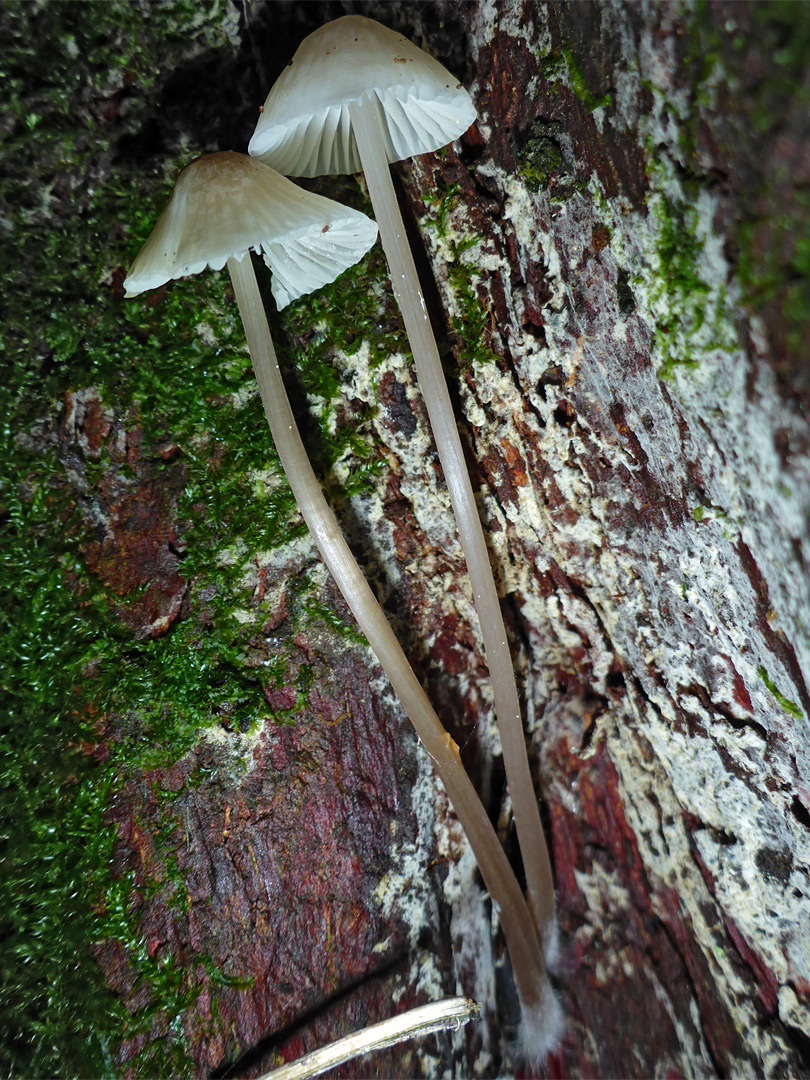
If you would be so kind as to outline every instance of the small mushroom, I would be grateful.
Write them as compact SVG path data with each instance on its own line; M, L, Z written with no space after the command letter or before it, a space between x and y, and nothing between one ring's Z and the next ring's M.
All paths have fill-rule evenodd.
M485 810L462 765L456 745L443 728L343 536L309 462L283 384L249 252L260 249L273 272L272 290L281 306L333 279L371 247L376 236L376 226L364 215L301 189L256 160L230 152L199 157L181 172L169 202L124 283L128 298L204 268L228 265L264 408L279 457L301 512L327 566L432 759L472 847L488 891L498 907L521 998L542 1013L550 990L544 976L535 926L519 886Z
M127 298L156 287L169 280L198 273L207 267L220 271L227 263L233 277L233 261L250 267L249 250L260 251L272 273L271 290L280 310L293 300L326 285L365 254L376 240L377 227L366 215L301 188L267 166L241 153L221 152L199 156L181 171L169 200L154 229L134 263L124 283Z
M400 306L456 519L469 573L488 663L508 785L533 914L545 946L554 948L554 894L552 872L529 765L511 655L484 536L436 343L391 179L389 162L436 150L462 135L477 117L467 90L437 61L393 30L363 16L345 16L325 25L306 38L269 93L248 151L288 175L308 176L363 170L388 262L394 293Z

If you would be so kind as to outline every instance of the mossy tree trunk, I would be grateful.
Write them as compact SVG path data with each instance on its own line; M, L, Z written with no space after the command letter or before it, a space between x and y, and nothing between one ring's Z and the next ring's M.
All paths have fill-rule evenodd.
M98 8L95 23L77 5L9 6L13 179L26 195L13 229L41 255L10 276L32 298L10 319L12 466L2 522L21 568L32 536L49 570L22 575L18 605L33 627L14 653L55 667L43 689L33 660L18 660L38 722L54 699L63 709L53 762L33 753L46 737L22 735L11 776L39 794L22 817L8 917L16 940L36 939L15 903L39 890L55 899L42 948L31 946L30 970L59 972L74 962L56 939L80 902L79 944L98 980L83 1017L81 981L56 975L61 1013L42 996L42 977L18 977L15 1039L45 1018L50 1034L36 1045L38 1072L58 1069L43 1042L70 1047L61 1057L87 1072L106 1046L109 1070L132 1075L224 1069L264 1038L242 1076L402 1008L461 989L484 1002L482 1024L350 1067L352 1076L504 1075L517 1067L510 1044L516 1012L501 941L462 835L413 735L300 525L266 435L229 289L211 274L123 304L122 271L150 229L178 164L201 151L245 148L266 90L305 32L349 10L377 17L426 47L472 89L480 120L456 146L394 169L431 302L504 604L555 864L562 945L558 982L568 1024L560 1059L540 1066L572 1075L810 1074L810 732L810 534L810 385L805 345L810 307L808 15L801 5L447 3L266 4ZM306 439L343 524L498 824L510 854L516 855L479 637L452 517L379 251L335 286L293 307L274 325ZM55 82L39 70L57 41L80 131L67 133ZM346 178L317 188L363 206L363 190ZM55 855L40 823L49 815L69 839Z

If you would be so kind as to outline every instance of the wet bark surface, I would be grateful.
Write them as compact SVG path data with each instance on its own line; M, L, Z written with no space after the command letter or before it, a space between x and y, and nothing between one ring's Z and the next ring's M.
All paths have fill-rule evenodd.
M211 560L236 559L243 568L232 580L243 696L212 703L214 720L177 759L124 771L105 819L117 827L111 874L130 885L127 903L148 959L183 972L184 998L111 1049L118 1072L148 1075L180 1044L190 1073L248 1076L406 1007L461 990L483 1002L480 1024L338 1069L339 1076L652 1075L810 1075L810 839L809 630L810 387L802 326L794 318L807 288L808 70L793 55L807 27L757 6L509 3L227 4L229 45L195 49L158 79L135 125L127 121L127 87L105 113L113 160L153 170L183 140L196 151L245 148L258 105L303 36L326 20L353 10L385 21L436 56L471 89L480 121L448 150L394 166L488 535L524 704L527 735L554 858L561 939L557 979L567 1027L559 1055L528 1066L515 1052L516 1005L501 937L458 825L370 650L345 630L351 619L306 536L272 548L211 549ZM327 479L342 522L519 867L476 621L446 494L409 359L400 352L376 359L335 346L331 359L340 384L337 428L362 421L380 466L361 494L340 498L340 467ZM184 500L189 456L168 430L159 440L88 384L72 384L24 439L55 456L82 523L80 547L89 575L111 596L110 617L133 642L155 641L191 626L190 657L222 616L221 595L183 566L194 532ZM140 952L109 933L93 946L106 985L133 1015L162 990L142 976ZM104 712L86 753L101 763L150 730L136 707ZM296 408L317 439L318 401L285 361ZM289 350L312 348L321 331L294 319L273 326ZM224 465L216 441L200 444L214 484ZM397 334L393 302L380 294L378 325ZM111 303L122 292L120 265L105 286ZM226 110L219 87L235 87Z

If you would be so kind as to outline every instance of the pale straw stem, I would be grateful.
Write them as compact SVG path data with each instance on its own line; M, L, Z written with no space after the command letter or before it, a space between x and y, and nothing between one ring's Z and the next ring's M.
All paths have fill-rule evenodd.
M479 1015L481 1005L468 997L455 997L432 1002L370 1026L309 1053L295 1061L262 1075L258 1080L309 1080L352 1059L396 1044L410 1038L421 1037L440 1031L449 1030L454 1031Z
M515 877L482 804L461 763L457 746L442 726L342 534L310 464L295 421L283 383L249 254L241 259L227 260L264 408L276 449L300 510L326 564L432 760L472 848L487 889L499 913L521 999L530 1007L539 1008L545 991L544 972L535 926Z
M508 785L525 872L529 899L542 939L549 933L554 915L554 890L550 862L527 756L519 701L510 651L483 532L435 339L393 186L389 165L383 151L376 99L372 95L349 104L353 131L389 268L394 294L399 304L451 500L468 569L488 663Z

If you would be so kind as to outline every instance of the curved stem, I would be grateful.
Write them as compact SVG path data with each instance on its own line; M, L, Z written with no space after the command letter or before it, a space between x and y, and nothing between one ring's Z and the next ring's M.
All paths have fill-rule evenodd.
M229 259L228 265L264 408L279 457L302 514L328 568L377 657L436 768L456 814L470 842L487 889L498 908L521 999L529 1008L541 1008L547 988L536 930L517 881L480 800L463 767L456 744L442 726L344 538L311 467L285 391L249 254L241 260Z
M554 919L554 892L552 872L527 756L515 677L504 624L483 533L434 336L382 146L374 97L349 103L352 127L389 267L393 289L401 311L456 519L470 578L491 679L507 780L527 882L528 897L542 939L546 938Z
M458 997L443 999L408 1011L341 1038L290 1063L261 1076L258 1080L311 1080L324 1072L370 1052L395 1045L405 1040L445 1030L456 1030L479 1015L480 1005L472 999Z

